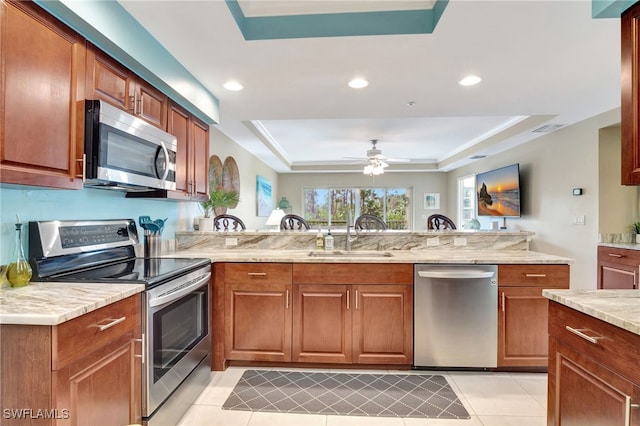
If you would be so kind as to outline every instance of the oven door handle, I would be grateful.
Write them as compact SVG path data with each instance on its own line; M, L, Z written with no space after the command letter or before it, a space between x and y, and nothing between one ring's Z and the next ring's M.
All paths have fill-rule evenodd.
M201 287L204 283L208 282L211 276L210 271L189 285L182 287L178 287L178 288L162 294L157 297L150 299L148 302L149 307L154 307L172 302L181 298L185 295L193 292L196 288Z

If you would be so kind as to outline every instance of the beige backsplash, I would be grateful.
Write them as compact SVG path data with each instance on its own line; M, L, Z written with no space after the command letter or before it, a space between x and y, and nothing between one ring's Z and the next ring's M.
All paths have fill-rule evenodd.
M533 232L514 232L502 231L496 232L446 231L402 232L387 231L383 232L362 232L357 234L357 239L351 243L351 250L436 250L440 249L455 250L506 250L525 251L529 250L529 243L534 234ZM242 250L296 250L315 249L316 232L175 232L175 250L202 250L211 249ZM336 250L344 250L346 246L346 233L332 233L335 240L334 246Z

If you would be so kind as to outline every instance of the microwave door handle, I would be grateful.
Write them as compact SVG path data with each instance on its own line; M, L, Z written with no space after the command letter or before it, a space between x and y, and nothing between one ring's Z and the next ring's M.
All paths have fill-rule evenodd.
M163 150L165 157L166 164L163 176L159 179L163 181L167 178L169 171L168 163L169 161L169 152L165 145L163 141L160 141L160 145L162 150Z
M201 286L205 283L208 282L212 274L209 272L199 279L193 284L174 292L164 294L157 297L153 298L148 301L148 307L155 307L161 305L167 304L179 299L185 295L191 293L195 289Z

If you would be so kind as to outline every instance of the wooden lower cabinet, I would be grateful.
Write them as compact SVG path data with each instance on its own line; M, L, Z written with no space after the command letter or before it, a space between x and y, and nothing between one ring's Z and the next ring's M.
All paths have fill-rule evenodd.
M411 365L413 361L412 320L412 293L413 265L353 264L289 264L267 263L215 263L214 307L221 307L215 304L215 299L224 299L223 314L215 308L212 330L216 330L216 322L223 322L223 349L219 340L214 339L214 370L224 369L226 361L254 361L341 364L378 364Z
M640 261L640 250L634 250L603 246L598 246L598 288L603 289L639 289Z
M569 265L498 265L499 290L498 315L498 367L535 367L546 368L548 361L548 334L547 330L548 318L548 299L542 296L542 289L547 288L569 288Z
M587 425L608 426L640 426L640 373L638 369L640 362L640 336L636 335L554 302L550 302L549 331L548 408L548 426L568 426ZM569 331L567 327L577 330L591 338L596 338L594 343Z
M291 361L291 338L292 322L291 295L292 289L290 264L230 263L224 265L225 282L224 286L225 312L224 325L224 358L230 360L286 362Z
M413 301L412 295L413 265L386 264L324 264L302 265L294 264L293 332L293 361L314 363L367 364L390 364L409 365L413 363Z
M120 425L141 423L141 350L141 298L137 295L104 307L56 326L0 325L0 363L2 368L1 395L2 425Z

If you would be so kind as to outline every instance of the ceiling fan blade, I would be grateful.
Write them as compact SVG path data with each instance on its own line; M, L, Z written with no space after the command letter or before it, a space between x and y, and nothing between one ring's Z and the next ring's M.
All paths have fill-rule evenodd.
M407 163L411 161L409 159L393 158L386 158L386 161L398 163Z

